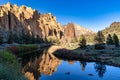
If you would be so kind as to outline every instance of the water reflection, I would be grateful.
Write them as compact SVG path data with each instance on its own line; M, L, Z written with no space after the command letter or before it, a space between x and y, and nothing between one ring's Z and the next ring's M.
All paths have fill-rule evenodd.
M80 61L80 66L81 64L82 71L84 71L87 64L88 63L84 61Z
M54 71L55 72L57 70L57 66L61 64L61 60L60 60L52 55L53 54L43 54L43 55L39 64L40 68L39 66L39 71L43 74L48 75L52 75Z
M57 74L56 77L57 75L56 80L59 75L60 77L60 73L64 78L64 74L67 72L63 72L65 71L63 70L67 68L68 72L73 72L75 73L69 73L71 74L77 75L80 73L78 72L74 72L71 68L72 68L77 71L80 71L78 70L81 65L81 72L82 73L78 76L76 77L82 77L80 76L81 75L84 73L88 74L87 75L87 77L89 73L85 73L88 71L87 65L89 67L90 67L89 63L88 63L85 61L72 61L72 60L67 62L67 64L63 65L64 61L65 62L64 60L62 64L62 60L61 60L57 58L52 54L51 53L47 53L47 50L43 50L43 52L42 52L43 54L39 54L28 56L23 57L22 59L23 71L26 74L24 75L30 79L28 80L40 80L40 76L42 79L43 74L47 76L45 76L43 77L50 76L55 72L57 72L54 74ZM97 73L99 77L103 77L106 71L106 66L104 64L100 63L95 63L94 65L92 64L93 69L94 71L94 68ZM58 71L57 70L57 69L60 64L60 67ZM63 71L62 69L63 73L63 75L62 72L60 71L62 67ZM70 66L75 66L74 68L72 67L70 68ZM90 73L92 74L93 74L95 73ZM44 79L47 80L49 79ZM69 75L71 76L73 75ZM50 80L52 80L51 78ZM85 80L87 80L86 78Z
M30 78L28 79L31 80L38 80L39 79L41 74L50 75L51 75L57 70L57 66L61 64L61 60L60 60L52 55L53 54L45 53L41 55L40 54L38 58L37 56L35 57L24 57L22 63L23 61L23 72L25 73L26 77Z
M74 63L74 61L73 62L72 60L67 62L71 65L75 64Z
M23 72L25 73L26 77L30 78L28 79L31 80L38 80L41 74L39 70L38 71L40 58L35 57L35 58L36 59L32 60L34 58L30 58L30 62L29 60L28 63L25 64L23 68Z
M106 71L106 66L104 64L100 63L95 63L94 67L96 71L97 72L99 77L103 77Z

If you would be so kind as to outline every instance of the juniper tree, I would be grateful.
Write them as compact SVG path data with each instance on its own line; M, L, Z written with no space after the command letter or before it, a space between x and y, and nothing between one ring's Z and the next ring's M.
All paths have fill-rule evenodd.
M3 37L0 33L0 44L4 43L3 42Z
M111 45L113 44L113 40L111 36L111 34L108 34L106 42L106 44Z
M98 31L97 34L94 39L97 45L98 44L104 43L105 39L105 38L101 31Z
M80 48L85 48L86 46L86 41L85 36L82 35L81 39L79 44Z
M117 35L115 33L113 36L113 42L117 48L118 46L119 48L119 40Z

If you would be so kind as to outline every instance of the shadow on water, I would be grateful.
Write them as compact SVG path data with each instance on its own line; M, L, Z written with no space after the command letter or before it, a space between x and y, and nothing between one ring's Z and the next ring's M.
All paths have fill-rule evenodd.
M53 73L57 71L58 66L62 63L62 60L54 56L53 54L49 53L48 52L48 51L50 47L47 47L45 48L39 52L35 54L31 55L23 56L21 61L23 68L24 69L22 69L25 74L25 76L27 76L30 80L34 79L36 80L40 80L41 74L43 74L49 76L53 74ZM96 72L98 73L99 77L103 77L106 71L106 66L100 63L95 63L94 66ZM81 70L84 71L85 71L86 65L87 67L87 62L83 60L79 61L79 62L81 66ZM73 63L77 61L75 61L69 60L68 63L71 64L75 64Z

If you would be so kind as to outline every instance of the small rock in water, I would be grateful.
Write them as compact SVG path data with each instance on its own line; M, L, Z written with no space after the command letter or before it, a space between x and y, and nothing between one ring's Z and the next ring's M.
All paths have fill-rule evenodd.
M70 72L67 72L64 74L69 75L70 75Z
M92 74L87 74L90 76L95 76Z

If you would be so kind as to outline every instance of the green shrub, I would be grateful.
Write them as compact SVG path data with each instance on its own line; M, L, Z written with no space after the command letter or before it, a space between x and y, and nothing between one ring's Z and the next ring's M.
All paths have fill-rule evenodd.
M24 77L22 73L21 75L21 72L16 70L16 68L14 66L3 63L0 63L0 79L3 80L26 80L28 79Z
M6 49L5 50L1 50L0 53L0 80L27 80L24 76L21 71L21 66L18 62L15 56Z
M5 50L0 51L0 60L9 62L10 63L14 62L15 60L16 62L16 59L14 55L5 49Z

